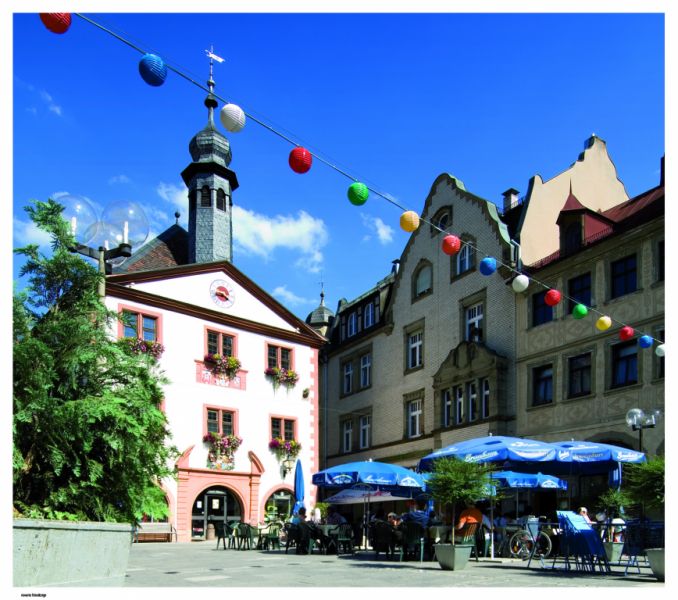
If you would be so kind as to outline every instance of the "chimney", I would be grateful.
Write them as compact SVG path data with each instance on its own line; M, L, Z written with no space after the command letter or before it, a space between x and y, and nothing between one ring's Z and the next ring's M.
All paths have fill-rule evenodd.
M506 212L518 205L519 201L518 197L519 191L513 188L509 188L509 189L502 193L504 199L503 202L503 212Z
M662 156L661 160L660 173L660 184L663 188L665 180L665 178L664 180L665 172L665 156Z
M392 270L391 272L395 275L397 275L399 271L400 263L400 259L394 259L392 262Z

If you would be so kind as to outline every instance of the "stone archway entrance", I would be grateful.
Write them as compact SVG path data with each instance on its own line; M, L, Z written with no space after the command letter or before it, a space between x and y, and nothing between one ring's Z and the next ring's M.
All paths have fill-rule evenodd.
M191 516L191 539L206 539L208 523L234 521L239 523L243 514L242 506L236 496L227 488L223 486L212 486L199 493L194 499Z

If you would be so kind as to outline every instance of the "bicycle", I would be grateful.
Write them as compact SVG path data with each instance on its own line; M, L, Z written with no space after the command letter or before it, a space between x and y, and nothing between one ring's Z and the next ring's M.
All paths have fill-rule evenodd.
M552 541L548 534L539 529L535 538L529 529L525 528L514 533L511 537L509 543L509 552L512 557L526 560L533 555L542 559L548 557L552 549Z

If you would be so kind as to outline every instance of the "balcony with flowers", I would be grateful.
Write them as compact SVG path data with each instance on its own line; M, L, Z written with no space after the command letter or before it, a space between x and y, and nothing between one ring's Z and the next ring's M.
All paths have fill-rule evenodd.
M241 362L237 357L231 356L226 356L216 353L205 355L203 361L196 361L196 382L243 390L246 388L246 372L241 369Z

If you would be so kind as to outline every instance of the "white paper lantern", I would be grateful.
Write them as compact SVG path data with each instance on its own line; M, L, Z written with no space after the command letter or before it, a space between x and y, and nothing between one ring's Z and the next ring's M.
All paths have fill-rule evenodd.
M230 103L223 106L220 112L220 119L225 129L231 132L239 132L244 128L246 119L244 112L239 106Z
M656 355L661 358L665 356L665 351L664 344L661 344L656 347L655 352Z
M524 292L529 286L530 281L528 277L524 274L520 274L513 280L512 285L513 290L517 293Z

